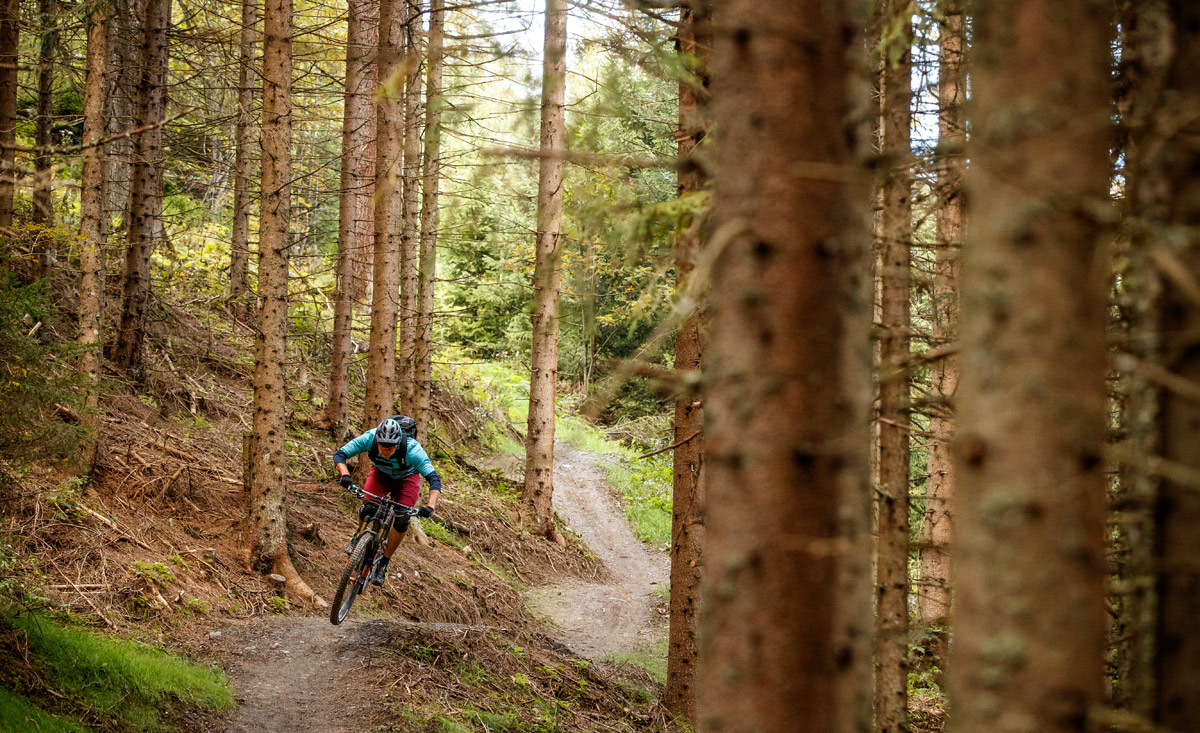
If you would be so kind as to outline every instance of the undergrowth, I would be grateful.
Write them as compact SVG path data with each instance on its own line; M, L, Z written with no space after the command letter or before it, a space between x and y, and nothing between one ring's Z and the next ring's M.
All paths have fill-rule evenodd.
M62 625L43 614L21 614L2 620L5 632L22 651L30 666L9 670L4 684L14 686L23 683L31 690L40 689L39 680L57 693L54 698L45 698L54 714L80 718L86 725L107 729L147 731L176 730L180 721L161 718L161 711L173 711L180 715L199 709L224 710L233 707L232 691L223 673L140 643L117 639ZM18 715L17 721L26 719L22 708L34 705L32 701L9 701L5 715ZM68 722L60 730L78 730ZM0 717L6 724L11 718Z

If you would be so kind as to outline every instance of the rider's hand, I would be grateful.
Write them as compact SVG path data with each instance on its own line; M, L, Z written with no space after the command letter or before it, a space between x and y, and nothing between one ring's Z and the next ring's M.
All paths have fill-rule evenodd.
M427 506L423 506L418 509L416 516L420 518L427 518L433 515L434 511L432 507Z
M350 474L345 474L340 477L339 482L342 487L348 489L352 484L352 478Z

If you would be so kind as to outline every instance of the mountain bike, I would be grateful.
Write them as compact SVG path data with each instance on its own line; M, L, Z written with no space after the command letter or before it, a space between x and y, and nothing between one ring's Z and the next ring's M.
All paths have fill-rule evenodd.
M360 511L360 527L350 540L350 553L331 605L330 620L333 625L338 625L344 621L357 597L366 591L375 564L382 558L386 542L394 522L399 518L417 516L417 510L384 497L378 500L372 498L364 503ZM361 500L365 497L363 490L354 484L347 490Z

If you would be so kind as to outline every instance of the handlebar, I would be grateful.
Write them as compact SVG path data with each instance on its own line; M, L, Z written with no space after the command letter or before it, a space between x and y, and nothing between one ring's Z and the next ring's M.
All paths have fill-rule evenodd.
M419 510L396 502L385 496L377 498L372 495L367 495L362 488L353 484L345 490L358 498L364 500L374 501L379 503L383 506L391 506L396 508L398 514L410 516L416 516Z

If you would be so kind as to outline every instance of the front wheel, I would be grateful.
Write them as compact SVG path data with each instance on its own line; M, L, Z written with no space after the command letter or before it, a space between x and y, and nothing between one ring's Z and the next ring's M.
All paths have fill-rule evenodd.
M367 531L358 540L347 562L331 606L330 620L333 625L339 625L346 618L357 596L365 587L370 567L368 560L375 550L374 537Z

